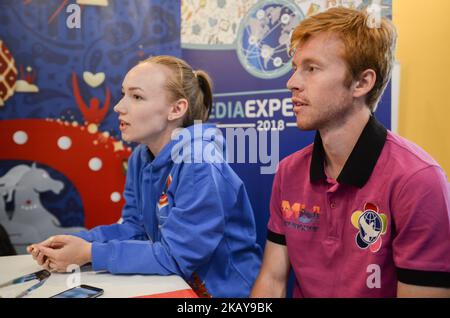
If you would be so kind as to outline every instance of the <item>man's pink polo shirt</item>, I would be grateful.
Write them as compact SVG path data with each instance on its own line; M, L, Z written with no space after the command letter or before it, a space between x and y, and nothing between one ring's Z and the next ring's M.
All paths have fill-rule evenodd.
M396 297L397 281L415 285L442 287L450 287L450 199L448 183L445 174L436 162L418 146L388 131L372 116L361 135L337 180L328 179L324 171L324 150L319 132L313 144L289 156L281 162L274 180L270 208L270 219L268 225L268 240L287 246L290 261L296 277L293 297Z

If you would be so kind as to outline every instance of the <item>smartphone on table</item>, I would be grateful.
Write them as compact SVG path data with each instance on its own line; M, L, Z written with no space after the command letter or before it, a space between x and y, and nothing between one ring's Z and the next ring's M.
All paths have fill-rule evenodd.
M64 291L49 298L94 298L98 297L103 294L103 289L87 285L81 285Z

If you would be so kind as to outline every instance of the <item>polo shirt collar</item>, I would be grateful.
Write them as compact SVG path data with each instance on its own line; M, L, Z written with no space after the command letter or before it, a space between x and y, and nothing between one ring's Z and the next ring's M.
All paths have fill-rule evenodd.
M361 134L356 144L337 179L337 183L352 185L362 189L370 177L384 146L387 135L387 129L372 115ZM321 137L317 130L315 138L310 168L310 178L311 182L315 182L319 180L327 178L324 170L325 154Z

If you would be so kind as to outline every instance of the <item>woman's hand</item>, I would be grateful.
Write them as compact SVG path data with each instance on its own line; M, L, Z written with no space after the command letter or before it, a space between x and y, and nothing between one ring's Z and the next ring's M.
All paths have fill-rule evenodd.
M38 263L40 265L49 270L60 272L66 272L69 266L73 264L81 266L91 262L91 254L92 244L78 237L67 235L56 235L43 242L30 247L30 252Z
M54 240L54 237L51 237L47 239L46 240L39 243L33 244L27 247L27 252L32 255L33 259L41 266L45 266L46 260L47 262L47 257L41 252L40 247L45 247L57 249L62 247L64 245ZM48 269L50 268L45 268Z

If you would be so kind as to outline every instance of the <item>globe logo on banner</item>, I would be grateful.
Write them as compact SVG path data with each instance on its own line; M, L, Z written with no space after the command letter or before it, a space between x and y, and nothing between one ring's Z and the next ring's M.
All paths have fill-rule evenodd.
M276 1L265 1L256 5L250 9L244 20L241 24L237 37L237 51L240 63L251 74L259 78L268 79L280 77L290 71L291 67L290 62L291 58L289 54L291 35L294 29L304 17L302 12L296 5L289 1L281 0Z

